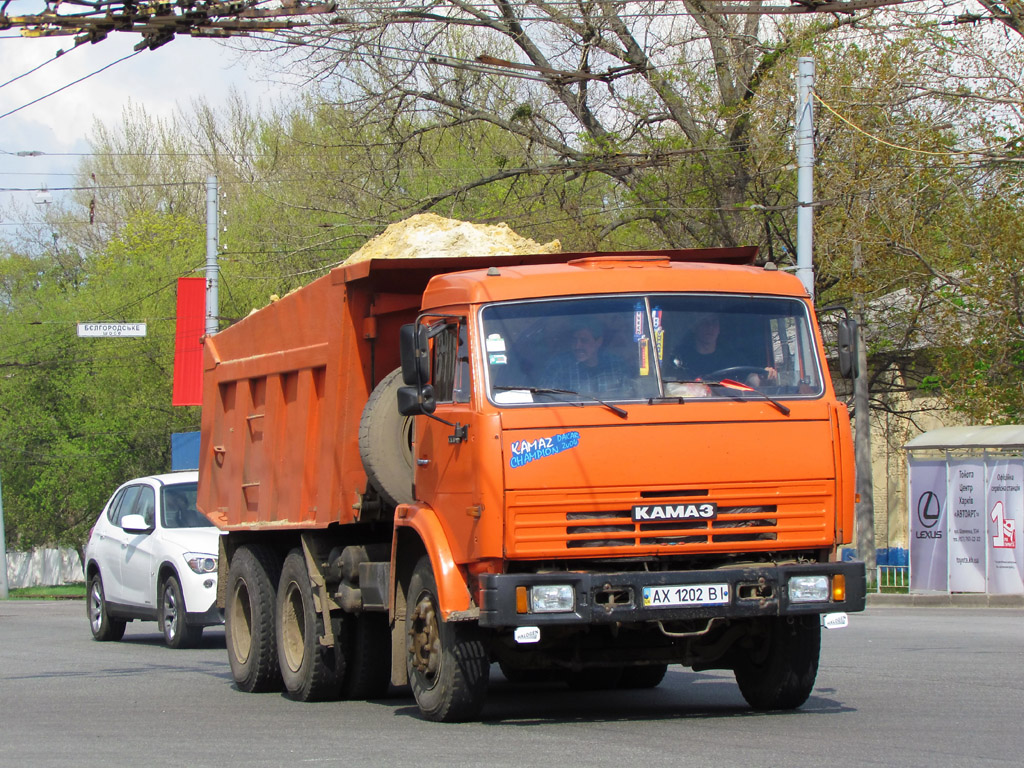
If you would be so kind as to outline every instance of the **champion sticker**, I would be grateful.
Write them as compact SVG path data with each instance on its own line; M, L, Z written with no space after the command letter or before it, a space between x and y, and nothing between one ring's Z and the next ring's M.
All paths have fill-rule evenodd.
M518 468L537 460L549 457L577 447L580 441L580 435L578 431L573 431L546 437L542 437L530 441L522 440L512 442L510 464L510 468Z

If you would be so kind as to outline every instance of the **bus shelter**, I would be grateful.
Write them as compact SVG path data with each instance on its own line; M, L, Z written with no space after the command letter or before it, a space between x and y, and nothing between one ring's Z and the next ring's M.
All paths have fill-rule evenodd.
M1024 514L1024 425L947 427L926 432L906 444L909 482L910 562L910 588L912 592L939 591L957 593L1024 594L1024 553L1018 540Z

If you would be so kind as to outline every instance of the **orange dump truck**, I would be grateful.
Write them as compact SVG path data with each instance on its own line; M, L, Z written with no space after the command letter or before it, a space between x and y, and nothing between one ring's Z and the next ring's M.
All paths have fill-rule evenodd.
M574 687L656 687L670 664L731 671L752 708L798 708L810 695L817 671L822 623L843 625L846 612L864 609L864 564L837 561L836 551L853 533L854 463L847 410L835 397L812 304L796 277L752 265L755 248L680 251L371 260L343 266L206 340L199 494L200 509L223 530L220 587L232 675L241 691L281 690L297 700L377 697L393 685L409 684L425 718L446 721L471 719L481 712L493 663L509 681L561 678Z

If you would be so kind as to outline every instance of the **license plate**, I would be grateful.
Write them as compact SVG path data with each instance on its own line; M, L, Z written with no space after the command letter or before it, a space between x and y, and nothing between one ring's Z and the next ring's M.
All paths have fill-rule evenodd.
M728 604L730 600L730 585L724 584L700 584L657 586L645 586L642 591L643 607L671 607L713 605Z

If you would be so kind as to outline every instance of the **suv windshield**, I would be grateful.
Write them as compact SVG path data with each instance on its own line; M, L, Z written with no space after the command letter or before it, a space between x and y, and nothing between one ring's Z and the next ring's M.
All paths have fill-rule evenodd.
M652 294L504 303L484 307L481 317L490 398L498 404L648 400L661 398L736 397L741 388L715 386L720 381L736 382L774 397L814 397L822 395L822 376L805 304L795 299L744 296Z

